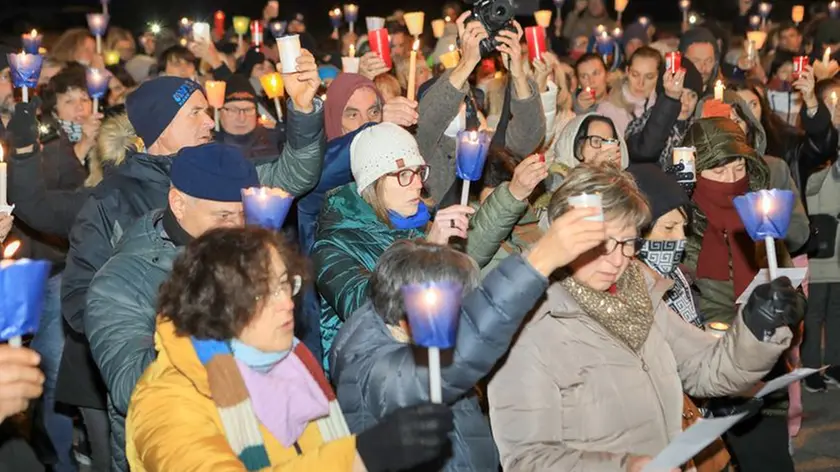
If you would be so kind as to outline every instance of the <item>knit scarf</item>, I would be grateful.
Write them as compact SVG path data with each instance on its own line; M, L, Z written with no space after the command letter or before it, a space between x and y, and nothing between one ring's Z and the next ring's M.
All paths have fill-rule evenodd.
M653 307L647 287L641 269L636 262L631 262L615 286L615 294L604 291L597 291L578 282L572 277L566 277L561 283L569 292L587 316L596 321L615 337L622 341L635 352L639 352L647 338L654 319Z
M746 177L734 183L715 182L698 176L693 199L708 221L703 235L702 244L698 260L697 277L720 281L733 280L736 298L742 294L757 273L754 260L748 254L754 254L754 244L749 237L733 203L735 197L745 194L749 189L749 179Z
M315 421L325 443L349 435L349 431L331 389L323 376L317 379L313 373L319 367L311 354L300 344L287 356L266 374L261 374L251 369L243 362L235 358L228 342L190 338L197 356L206 369L211 395L219 413L228 443L248 471L256 471L272 467L268 455L259 426L261 422L285 448L294 445L308 424Z
M391 224L395 229L406 230L421 228L425 227L430 219L430 214L427 206L424 202L420 202L416 213L409 217L405 217L393 211L388 211Z
M684 121L677 121L670 131L669 137L665 140L664 145L659 157L659 164L663 169L672 164L672 157L673 149L680 146L690 126L694 120L693 116ZM642 132L646 126L653 112L652 106L644 112L641 116L633 119L629 124L626 130L625 134L626 140L631 136Z
M686 321L702 328L703 322L696 310L688 281L679 268L679 264L684 254L687 240L661 241L646 240L639 254L638 258L654 271L673 282L673 287L666 292L663 299L670 308L682 317Z

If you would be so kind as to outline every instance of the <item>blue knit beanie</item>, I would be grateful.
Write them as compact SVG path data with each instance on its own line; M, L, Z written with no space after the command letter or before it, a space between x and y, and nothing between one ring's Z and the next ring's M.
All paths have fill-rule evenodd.
M153 145L194 92L198 91L203 92L199 84L193 81L177 77L164 76L153 79L143 83L138 89L128 95L126 102L126 110L130 122L147 149Z
M177 155L172 165L170 173L172 184L175 188L184 193L198 199L225 202L238 202L242 201L241 190L245 188L256 187L260 185L255 165L246 159L238 148L230 145L215 142L199 146L183 148Z

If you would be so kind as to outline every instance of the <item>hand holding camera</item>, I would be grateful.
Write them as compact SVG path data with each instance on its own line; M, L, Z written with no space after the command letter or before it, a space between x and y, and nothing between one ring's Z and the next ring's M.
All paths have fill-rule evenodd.
M495 39L497 45L495 49L502 53L503 62L510 72L513 78L519 78L525 76L525 71L523 67L520 42L524 32L518 22L513 21L512 24L516 31L511 31L507 29L501 29Z
M461 62L471 71L478 65L482 58L481 45L483 42L489 39L488 33L481 22L473 21L467 21L473 13L468 11L464 13L457 19L456 23L458 28L460 45L462 53Z

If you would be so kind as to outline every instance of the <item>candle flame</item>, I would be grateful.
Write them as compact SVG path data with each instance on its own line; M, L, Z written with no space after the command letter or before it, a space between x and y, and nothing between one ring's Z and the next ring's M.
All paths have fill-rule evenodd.
M413 51L417 51L419 48L420 44L420 40L418 39L414 41L412 48Z
M13 257L13 256L21 246L21 241L17 240L8 244L5 249L3 253L3 259L9 259Z
M765 216L769 215L772 210L772 200L769 195L765 193L762 196L761 202L762 210L765 215Z
M189 24L189 19L185 17L182 17L180 21L182 25L186 25Z
M455 49L455 45L450 45L449 48L449 52L453 52Z
M331 16L339 16L341 15L341 11L339 8L335 8L335 9L331 11Z
M831 93L830 97L832 102L836 105L838 101L838 96L836 91L835 91Z
M36 29L32 29L30 33L31 38L35 39L38 35L37 31Z
M428 308L436 307L437 304L440 297L436 289L429 289L425 291L424 290L423 299Z
M349 44L349 56L352 57L350 58L355 57L355 47L352 43L350 46Z
M264 199L265 198L267 197L267 192L266 187L260 187L259 192L259 197Z
M216 18L219 19L224 19L225 15L224 12L220 11L217 11L215 15Z

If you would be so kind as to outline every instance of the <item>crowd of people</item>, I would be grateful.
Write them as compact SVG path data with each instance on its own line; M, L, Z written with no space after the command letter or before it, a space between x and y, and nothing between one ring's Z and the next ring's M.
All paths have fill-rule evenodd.
M838 159L840 20L824 5L813 5L804 22L753 21L760 8L754 0L733 0L726 23L694 13L680 25L656 25L647 18L616 21L604 0L573 0L558 9L545 33L547 48L532 59L523 29L534 20L518 17L497 32L458 2L443 6L444 30L422 36L418 51L402 10L386 18L392 66L352 27L318 41L300 13L281 16L275 0L257 14L264 36L215 30L213 40L158 28L138 35L112 24L98 54L94 35L75 27L48 41L38 87L23 101L13 85L6 53L19 50L18 37L0 42L0 134L7 161L10 214L0 213L0 243L23 242L19 256L52 262L37 330L23 348L0 344L0 460L17 470L96 471L276 470L639 471L695 420L746 412L748 416L684 466L686 470L794 471L793 446L803 412L799 383L760 399L752 398L763 384L798 367L826 367L801 382L810 393L840 386L840 165ZM443 352L442 370L431 369L407 319L402 287L433 281L462 287L455 346ZM766 246L750 239L732 199L766 189L790 190L796 198L787 234L774 242L779 268L808 268L804 284L782 277L747 288L770 260ZM261 186L281 189L295 200L280 231L246 224L242 190ZM481 178L464 187L457 159L461 131L480 131L492 136ZM279 21L303 46L295 65L282 64L279 42L269 31ZM109 70L108 94L92 101L86 77L89 67ZM260 78L282 71L283 97L276 107ZM225 82L224 106L211 109L206 82ZM428 383L440 375L442 402L432 402ZM581 195L598 195L600 208L575 203ZM358 72L343 71L342 58L359 57ZM673 158L689 149L694 165Z

